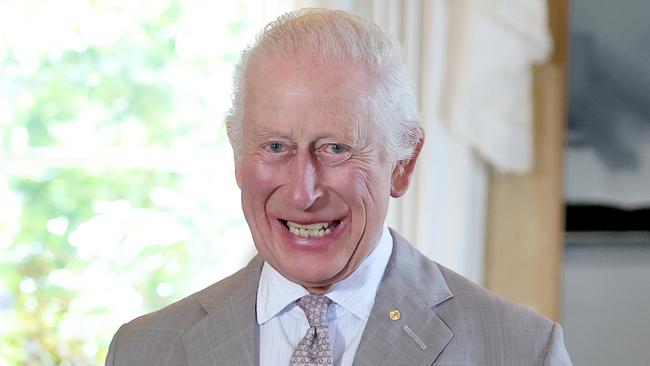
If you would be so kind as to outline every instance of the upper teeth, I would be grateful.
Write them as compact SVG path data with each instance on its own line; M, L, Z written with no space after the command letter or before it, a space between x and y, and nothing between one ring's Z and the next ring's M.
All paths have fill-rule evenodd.
M312 224L307 224L305 225L287 221L287 225L291 233L298 236L304 237L308 237L323 236L331 233L331 229L329 227L329 222L316 223Z
M317 229L326 228L329 226L329 222L316 223L312 224L300 224L288 221L287 220L287 224L291 229L291 227L295 227L303 229Z

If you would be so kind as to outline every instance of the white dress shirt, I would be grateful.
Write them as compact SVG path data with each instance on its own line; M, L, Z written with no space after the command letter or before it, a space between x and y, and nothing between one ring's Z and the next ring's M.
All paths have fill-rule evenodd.
M347 366L352 364L375 299L376 293L393 249L393 239L386 225L384 225L378 244L370 254L352 274L334 285L330 291L325 295L333 301L328 309L327 318L334 366ZM259 364L263 366L288 365L294 348L305 335L309 327L307 318L295 301L308 293L302 286L286 279L270 265L265 262L262 269L257 294L257 321L260 327Z

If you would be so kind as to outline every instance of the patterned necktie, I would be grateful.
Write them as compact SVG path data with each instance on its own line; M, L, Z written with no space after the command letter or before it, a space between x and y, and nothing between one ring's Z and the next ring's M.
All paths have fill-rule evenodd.
M317 295L309 294L298 300L298 305L302 308L306 315L310 326L306 334L296 347L289 362L289 366L332 365L332 355L328 331L326 316L327 308L332 301L323 295Z

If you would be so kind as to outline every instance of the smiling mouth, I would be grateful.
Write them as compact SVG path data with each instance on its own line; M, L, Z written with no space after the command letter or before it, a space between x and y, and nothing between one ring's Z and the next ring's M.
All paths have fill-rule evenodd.
M310 224L300 224L293 222L285 220L280 220L283 224L292 234L296 236L305 238L316 237L323 237L329 235L341 222L341 220L335 220L327 222L323 222Z

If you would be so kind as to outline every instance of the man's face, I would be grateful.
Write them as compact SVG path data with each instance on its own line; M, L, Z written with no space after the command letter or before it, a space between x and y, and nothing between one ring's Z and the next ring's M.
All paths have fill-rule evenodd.
M267 262L286 277L313 292L325 292L330 286L351 274L377 245L386 214L391 190L392 164L386 160L377 129L370 127L366 98L369 91L370 75L364 67L357 65L323 65L298 56L257 65L249 72L240 158L236 168L236 178L242 192L242 206L257 249ZM365 130L369 138L358 141L357 126Z

